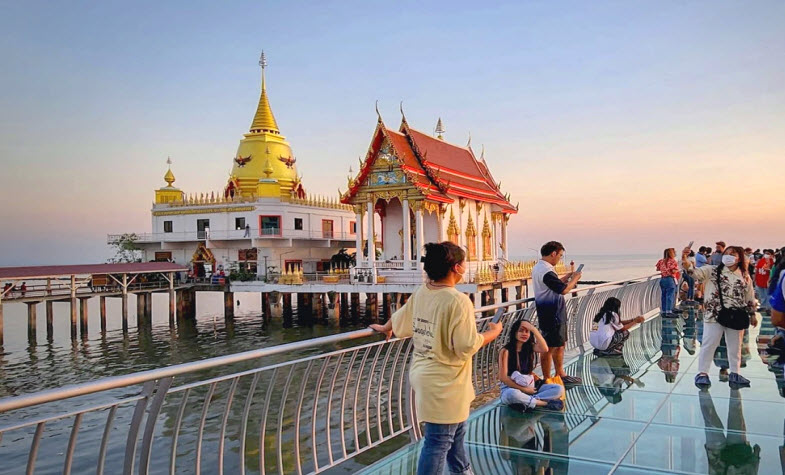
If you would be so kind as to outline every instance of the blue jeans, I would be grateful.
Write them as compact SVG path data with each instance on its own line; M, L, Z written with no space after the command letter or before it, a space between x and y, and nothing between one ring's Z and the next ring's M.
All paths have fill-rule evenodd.
M768 310L770 309L768 289L767 287L758 287L756 284L755 289L757 298L759 302L759 306L761 310Z
M535 408L537 400L547 401L551 400L558 399L564 394L564 389L561 385L555 384L543 384L535 394L531 395L525 393L517 389L504 386L502 388L500 398L502 403L507 405L516 404L521 404L529 408Z
M694 298L695 283L695 279L691 276L685 272L683 276L684 281L687 282L688 286L687 297L688 300L693 300Z
M661 290L661 313L666 314L672 313L675 307L675 301L677 286L674 278L670 277L665 278L661 278L659 282Z
M450 474L467 474L474 475L464 446L464 440L466 428L466 421L455 424L440 424L424 422L424 441L417 468L417 475L442 475L446 459Z

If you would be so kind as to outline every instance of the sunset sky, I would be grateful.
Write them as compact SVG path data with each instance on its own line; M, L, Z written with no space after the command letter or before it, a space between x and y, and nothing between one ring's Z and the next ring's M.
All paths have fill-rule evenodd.
M0 197L0 265L101 262L111 254L105 243L107 232L149 232L153 190L163 185L167 155L172 157L177 186L187 192L219 191L224 186L238 142L248 130L259 96L259 51L266 51L268 92L281 131L291 143L308 192L333 195L346 187L347 172L367 150L376 121L375 100L388 126L398 127L400 100L412 127L431 133L439 116L447 127L446 140L464 145L470 133L476 154L484 143L490 170L521 207L510 232L511 255L529 255L545 241L557 238L575 253L657 253L664 247L712 243L718 239L755 247L785 246L785 2L513 2L491 6L470 2L27 2L0 5Z

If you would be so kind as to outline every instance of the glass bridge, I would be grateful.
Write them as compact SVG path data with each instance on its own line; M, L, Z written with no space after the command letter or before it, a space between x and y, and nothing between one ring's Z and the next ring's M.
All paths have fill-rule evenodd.
M543 410L523 414L499 404L497 399L474 410L471 416L466 440L474 471L478 474L568 474L716 473L773 474L785 473L785 381L782 370L770 365L765 349L773 330L769 318L764 316L760 325L747 332L744 338L741 373L751 380L751 388L733 389L727 382L727 351L722 344L715 354L711 372L712 388L701 391L694 384L703 325L700 316L691 311L680 318L653 318L632 332L622 356L597 358L590 353L583 354L569 365L568 372L582 376L584 385L567 388L565 411L557 413ZM405 447L365 469L362 473L397 474L415 473L417 459L421 446L420 442Z

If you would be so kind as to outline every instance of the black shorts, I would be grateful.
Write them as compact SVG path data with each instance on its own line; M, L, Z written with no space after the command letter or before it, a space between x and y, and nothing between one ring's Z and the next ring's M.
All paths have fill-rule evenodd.
M546 318L539 321L540 331L546 342L549 348L565 346L567 339L567 326L566 322L557 321L555 318L553 319Z

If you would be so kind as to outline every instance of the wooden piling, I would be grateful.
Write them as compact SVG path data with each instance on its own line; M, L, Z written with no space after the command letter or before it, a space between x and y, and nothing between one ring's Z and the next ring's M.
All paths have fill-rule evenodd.
M76 338L77 334L77 299L74 295L70 299L70 325L71 335L72 339Z
M272 316L272 312L270 296L268 292L261 293L262 307L262 316L264 321L271 319Z
M234 298L234 292L225 291L224 294L224 316L226 320L234 318L235 305Z
M515 299L520 301L523 297L523 285L518 285L516 286L515 287ZM520 310L520 309L524 308L524 304L517 304L516 306L516 310Z
M378 293L366 293L366 318L370 321L376 323L378 320L379 315L378 312Z
M88 334L88 298L79 298L80 314L80 332L83 336Z
M37 337L36 333L37 319L37 306L38 302L26 302L27 306L28 322L28 340L35 342Z
M4 339L3 322L3 307L4 305L2 301L2 297L0 294L0 345L1 347L4 343Z
M105 333L107 328L106 321L107 312L106 307L106 296L99 296L99 305L100 321L101 333Z
M45 303L46 323L47 341L53 341L53 301L48 299Z
M360 304L359 293L350 293L351 305L351 321L356 322L359 318L359 312Z
M340 323L344 323L348 320L349 312L349 294L346 293L342 293L337 296L338 300L336 303L336 316Z
M128 294L124 291L121 296L121 301L122 323L122 328L123 332L128 332Z
M174 328L176 317L176 292L173 287L170 286L168 293L169 306L169 326Z

